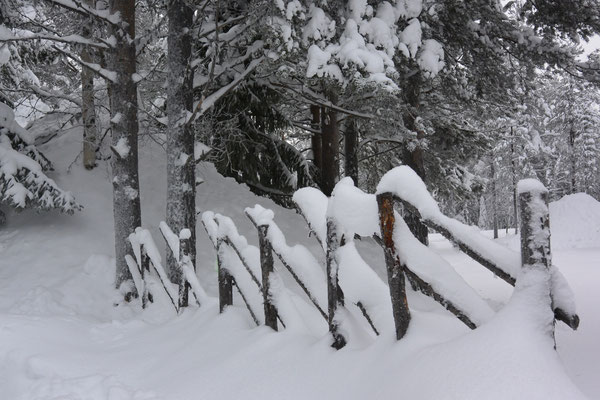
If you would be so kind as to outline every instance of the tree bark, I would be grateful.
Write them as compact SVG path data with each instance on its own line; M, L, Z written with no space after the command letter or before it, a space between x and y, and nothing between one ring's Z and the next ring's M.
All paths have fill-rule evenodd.
M189 65L191 56L191 42L190 31L192 23L193 12L184 0L174 0L169 3L168 12L169 25L168 40L168 61L169 73L167 79L167 112L168 118L167 141L167 200L166 221L170 228L177 234L183 229L189 229L191 233L190 244L188 255L195 266L196 248L195 175L194 144L194 133L189 124L188 119L193 107L191 70ZM188 287L174 257L170 254L167 258L167 267L170 280L180 287L179 307L188 305Z
M94 72L88 68L82 66L81 73L82 97L83 142L83 164L86 169L93 169L96 165L97 132L94 93ZM83 22L82 29L82 36L88 39L92 37L93 23L92 17L86 17ZM84 45L81 52L81 60L86 63L94 63L89 47ZM90 5L94 4L94 0L87 0L86 3Z
M317 131L321 132L321 108L316 105L311 105L310 108L312 120L311 121L311 126L315 132L312 133L311 140L311 145L313 156L313 162L315 166L320 171L322 167L322 139L320 133L314 133Z
M344 137L345 159L345 175L352 178L356 187L359 187L358 175L359 171L358 158L358 150L359 136L356 121L352 118L348 118Z
M113 180L113 207L115 231L116 276L115 284L118 289L123 283L132 279L125 260L128 236L141 224L141 217L138 168L138 145L137 92L133 76L136 72L135 21L135 0L110 0L110 12L114 14L119 13L122 21L119 27L113 27L113 33L116 42L115 49L111 55L112 69L116 76L116 81L111 83L111 124L113 152L111 163ZM136 291L132 284L130 293Z
M513 206L515 234L519 232L518 206L517 187L517 177L515 153L514 143L515 137L514 133L514 129L511 125L511 140L510 144L511 160L511 172L512 176L513 196Z
M491 166L491 170L492 190L493 224L493 231L494 239L498 239L498 207L497 200L496 181L495 161L492 157Z
M405 101L408 106L403 118L405 127L409 130L416 133L418 140L424 139L425 133L420 129L418 129L416 122L420 106L420 91L422 83L422 78L420 72L409 78L405 93ZM422 148L418 145L411 151L405 150L403 156L403 163L412 168L423 181L426 182L426 178L423 154ZM404 216L405 221L413 234L421 243L428 245L428 228L420 221L421 220L408 209Z
M338 180L339 174L339 128L337 118L337 112L330 108L323 108L321 112L322 130L322 156L321 189L325 195L330 196Z
M575 144L575 140L576 136L574 127L573 126L573 122L571 122L571 126L569 132L569 136L568 140L569 146L570 170L570 194L575 193L577 189L576 182L576 167Z

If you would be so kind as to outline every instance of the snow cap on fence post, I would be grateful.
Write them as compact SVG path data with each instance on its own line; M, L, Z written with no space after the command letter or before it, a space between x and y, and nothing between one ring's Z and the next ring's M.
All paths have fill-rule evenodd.
M548 191L542 183L534 179L525 179L520 181L517 186L521 219L521 258L523 267L531 267L535 266L549 269L551 265L550 238L549 216L548 203Z

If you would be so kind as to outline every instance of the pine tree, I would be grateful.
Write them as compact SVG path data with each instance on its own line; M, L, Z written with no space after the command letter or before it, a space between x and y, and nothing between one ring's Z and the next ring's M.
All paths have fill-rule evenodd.
M38 210L44 210L57 209L63 212L70 214L82 208L75 200L71 193L64 191L58 187L54 181L45 174L42 165L27 154L42 158L46 167L50 167L49 161L35 149L26 132L15 120L13 110L4 103L0 103L0 204L19 210L30 208ZM0 220L5 220L5 216L0 209Z

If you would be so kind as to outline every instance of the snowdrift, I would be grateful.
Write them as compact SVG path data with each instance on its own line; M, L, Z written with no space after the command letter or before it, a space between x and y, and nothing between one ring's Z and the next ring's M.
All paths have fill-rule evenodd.
M547 334L539 329L537 302L524 290L490 321L473 332L436 303L418 293L408 292L413 321L405 338L397 343L391 334L368 340L355 340L339 352L331 349L329 335L290 329L275 333L264 327L256 328L241 300L220 316L214 303L202 308L191 307L177 318L165 295L142 313L139 304L112 306L118 295L111 286L115 266L109 256L113 252L110 174L103 165L91 172L75 167L68 176L65 171L81 145L80 131L60 137L46 153L56 162L57 182L73 192L86 207L80 215L67 218L55 214L37 215L28 212L12 219L0 233L0 396L1 400L118 400L273 399L458 399L579 399L584 398L567 376ZM205 182L198 187L198 211L210 210L232 217L249 242L256 243L256 230L244 214L244 208L259 204L274 211L276 221L290 243L304 243L316 257L323 257L319 242L307 237L308 229L301 217L251 193L246 187L219 175L211 165L205 164L198 169ZM141 150L141 186L144 224L158 240L158 223L165 218L163 193L166 186L164 152L150 143ZM212 244L200 225L198 229L198 278L211 296L216 294L215 254ZM357 242L358 250L381 277L383 272L382 250ZM597 336L591 335L576 357L593 354ZM588 390L596 380L589 366Z
M585 248L592 247L600 247L600 203L588 194L582 193L575 193L577 194L568 195L555 202L550 203L549 207L550 211L551 241L553 249Z

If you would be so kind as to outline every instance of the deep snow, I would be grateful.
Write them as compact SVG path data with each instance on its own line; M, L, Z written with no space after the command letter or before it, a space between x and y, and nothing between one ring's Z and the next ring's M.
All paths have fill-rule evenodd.
M144 313L138 304L112 306L119 299L112 287L113 264L109 256L113 253L111 184L105 164L90 173L76 164L68 175L66 171L80 145L81 137L74 131L52 142L46 153L55 163L57 184L73 192L85 209L73 217L56 214L10 213L8 224L0 230L0 399L14 400L69 400L232 399L236 398L287 399L325 398L344 399L388 398L429 399L581 399L578 388L590 398L600 398L600 362L598 299L600 244L577 250L572 242L563 248L555 243L562 238L553 232L553 259L574 289L582 322L577 333L559 323L556 327L557 353L552 350L552 340L543 333L539 306L526 289L510 300L513 289L455 249L438 235L432 235L432 245L495 310L501 310L491 321L473 332L431 300L410 290L408 299L413 318L406 338L396 343L390 331L377 338L367 335L350 339L348 347L338 352L331 350L325 324L309 331L292 330L275 333L264 327L255 327L241 300L219 317L216 302L209 302L201 308L191 307L178 317L164 294ZM202 164L199 171L204 181L198 192L198 211L213 211L233 218L240 232L254 245L257 233L243 212L258 203L275 211L275 220L289 243L303 243L321 262L324 254L317 241L308 237L308 228L301 217L251 193L243 186L219 176L210 165ZM147 142L142 150L141 186L144 227L149 229L162 251L165 247L157 227L164 218L165 156L158 147ZM215 250L200 224L198 228L198 279L210 295L216 294ZM385 282L382 253L370 242L356 243L359 251ZM277 265L286 285L298 293L286 271ZM510 237L503 241L512 247L518 242Z

